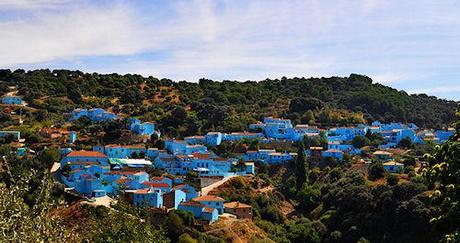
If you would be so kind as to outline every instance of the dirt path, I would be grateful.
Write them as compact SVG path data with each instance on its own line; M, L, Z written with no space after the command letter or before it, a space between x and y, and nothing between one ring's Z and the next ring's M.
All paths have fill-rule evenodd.
M209 192L223 184L230 179L239 176L237 175L232 175L227 177L226 177L221 180L214 183L208 186L202 188L201 191L201 195L204 196L208 194Z

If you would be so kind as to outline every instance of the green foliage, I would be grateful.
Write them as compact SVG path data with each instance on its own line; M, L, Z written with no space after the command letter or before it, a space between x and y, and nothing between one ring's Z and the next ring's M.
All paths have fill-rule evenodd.
M369 167L368 169L369 177L370 180L376 180L385 176L386 172L384 167L382 163L378 162L373 162Z
M399 177L393 174L388 174L386 180L387 178L387 181L388 185L393 186L397 185L399 181Z
M446 238L453 240L459 238L458 235L460 223L460 176L458 176L460 173L460 112L457 113L458 121L454 124L456 131L454 135L450 140L443 144L435 147L433 154L427 156L431 165L429 169L425 174L433 189L432 200L434 205L439 206L440 212L432 220L442 231L447 232Z
M301 191L300 190L306 181L307 179L307 162L305 152L304 153L305 150L302 142L301 141L298 145L298 149L297 154L295 161L295 167L296 189L297 191Z
M406 137L402 139L401 140L398 144L397 146L401 148L407 149L411 148L413 144L412 145L412 140L408 137Z
M356 148L361 148L363 147L371 144L371 142L367 137L361 136L355 136L352 141L352 145Z
M162 133L173 137L190 135L215 130L227 132L244 130L248 124L270 115L280 116L292 119L296 122L320 123L332 125L356 124L364 122L363 117L368 121L379 120L386 122L398 121L415 123L421 127L441 127L449 125L454 118L456 103L424 95L410 95L379 84L373 84L371 78L351 73L350 77L270 79L259 82L215 81L203 79L197 83L173 82L167 79L145 78L138 75L130 75L86 73L78 71L44 69L25 72L21 70L13 71L1 69L0 86L17 85L20 93L32 107L46 110L51 113L60 115L77 107L88 108L97 106L104 108L113 107L133 116L141 116L157 123ZM344 115L338 110L348 110L351 115ZM157 96L167 97L160 101L152 98ZM178 101L172 101L173 96L178 97Z

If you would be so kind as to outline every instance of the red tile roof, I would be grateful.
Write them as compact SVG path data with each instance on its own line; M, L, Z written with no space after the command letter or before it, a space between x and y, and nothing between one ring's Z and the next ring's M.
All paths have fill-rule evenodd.
M216 209L209 207L205 207L203 211L209 213L214 213L212 212Z
M237 202L228 202L230 203L225 203L224 206L226 208L251 208L251 206L243 203Z
M103 158L107 158L107 156L106 155L96 151L72 151L65 157L94 157Z
M157 183L148 181L144 181L146 182L143 182L143 184L151 187L162 188L169 188L169 184L165 183Z
M197 202L204 201L218 201L222 202L226 201L222 198L217 196L207 195L206 196L202 196L192 199L195 201L199 201Z
M192 201L188 201L190 202L184 202L180 203L180 205L187 206L195 207L199 207L203 208L206 206L198 202Z

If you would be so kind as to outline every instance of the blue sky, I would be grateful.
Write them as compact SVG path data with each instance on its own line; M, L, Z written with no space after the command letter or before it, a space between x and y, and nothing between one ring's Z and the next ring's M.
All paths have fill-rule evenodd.
M389 0L314 0L292 1L269 0L253 1L244 0L202 1L145 0L121 1L17 0L1 0L0 5L0 68L22 69L51 68L78 69L87 72L116 73L134 73L194 82L203 77L218 80L262 80L266 78L297 77L348 76L351 72L369 75L374 81L413 93L425 93L443 98L460 100L460 0L427 0L411 1Z

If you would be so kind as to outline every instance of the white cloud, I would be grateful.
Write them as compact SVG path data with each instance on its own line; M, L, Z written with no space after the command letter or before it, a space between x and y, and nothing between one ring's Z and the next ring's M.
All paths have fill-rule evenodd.
M95 5L91 2L75 3L70 7L59 0L41 0L37 2L20 0L24 6L57 6L59 11L43 9L12 20L0 22L0 67L18 67L32 63L34 67L56 63L63 63L87 71L134 73L177 79L195 80L202 77L218 79L263 79L267 77L347 75L352 72L366 74L379 82L405 88L399 85L428 77L435 77L440 67L456 66L460 47L458 43L460 20L457 16L458 5L453 1L446 0L441 3L429 1L411 2L369 0L353 1L344 0L332 1L323 0L289 1L215 1L197 0L193 1L141 2L142 6L136 6L130 1L113 6ZM92 65L84 62L84 57L121 56L119 60L103 65ZM161 58L135 58L138 53L161 53ZM0 5L0 10L12 6L13 0ZM154 8L148 4L158 4Z
M59 5L65 4L70 2L70 0L4 0L0 1L0 10L11 9L30 10L44 8L50 8L59 7Z
M84 7L61 13L40 12L29 18L4 22L0 23L0 51L1 55L0 66L24 63L34 63L82 56L101 55L125 55L134 53L144 49L146 38L142 37L143 33L133 20L130 12L120 4L109 8L90 8Z

